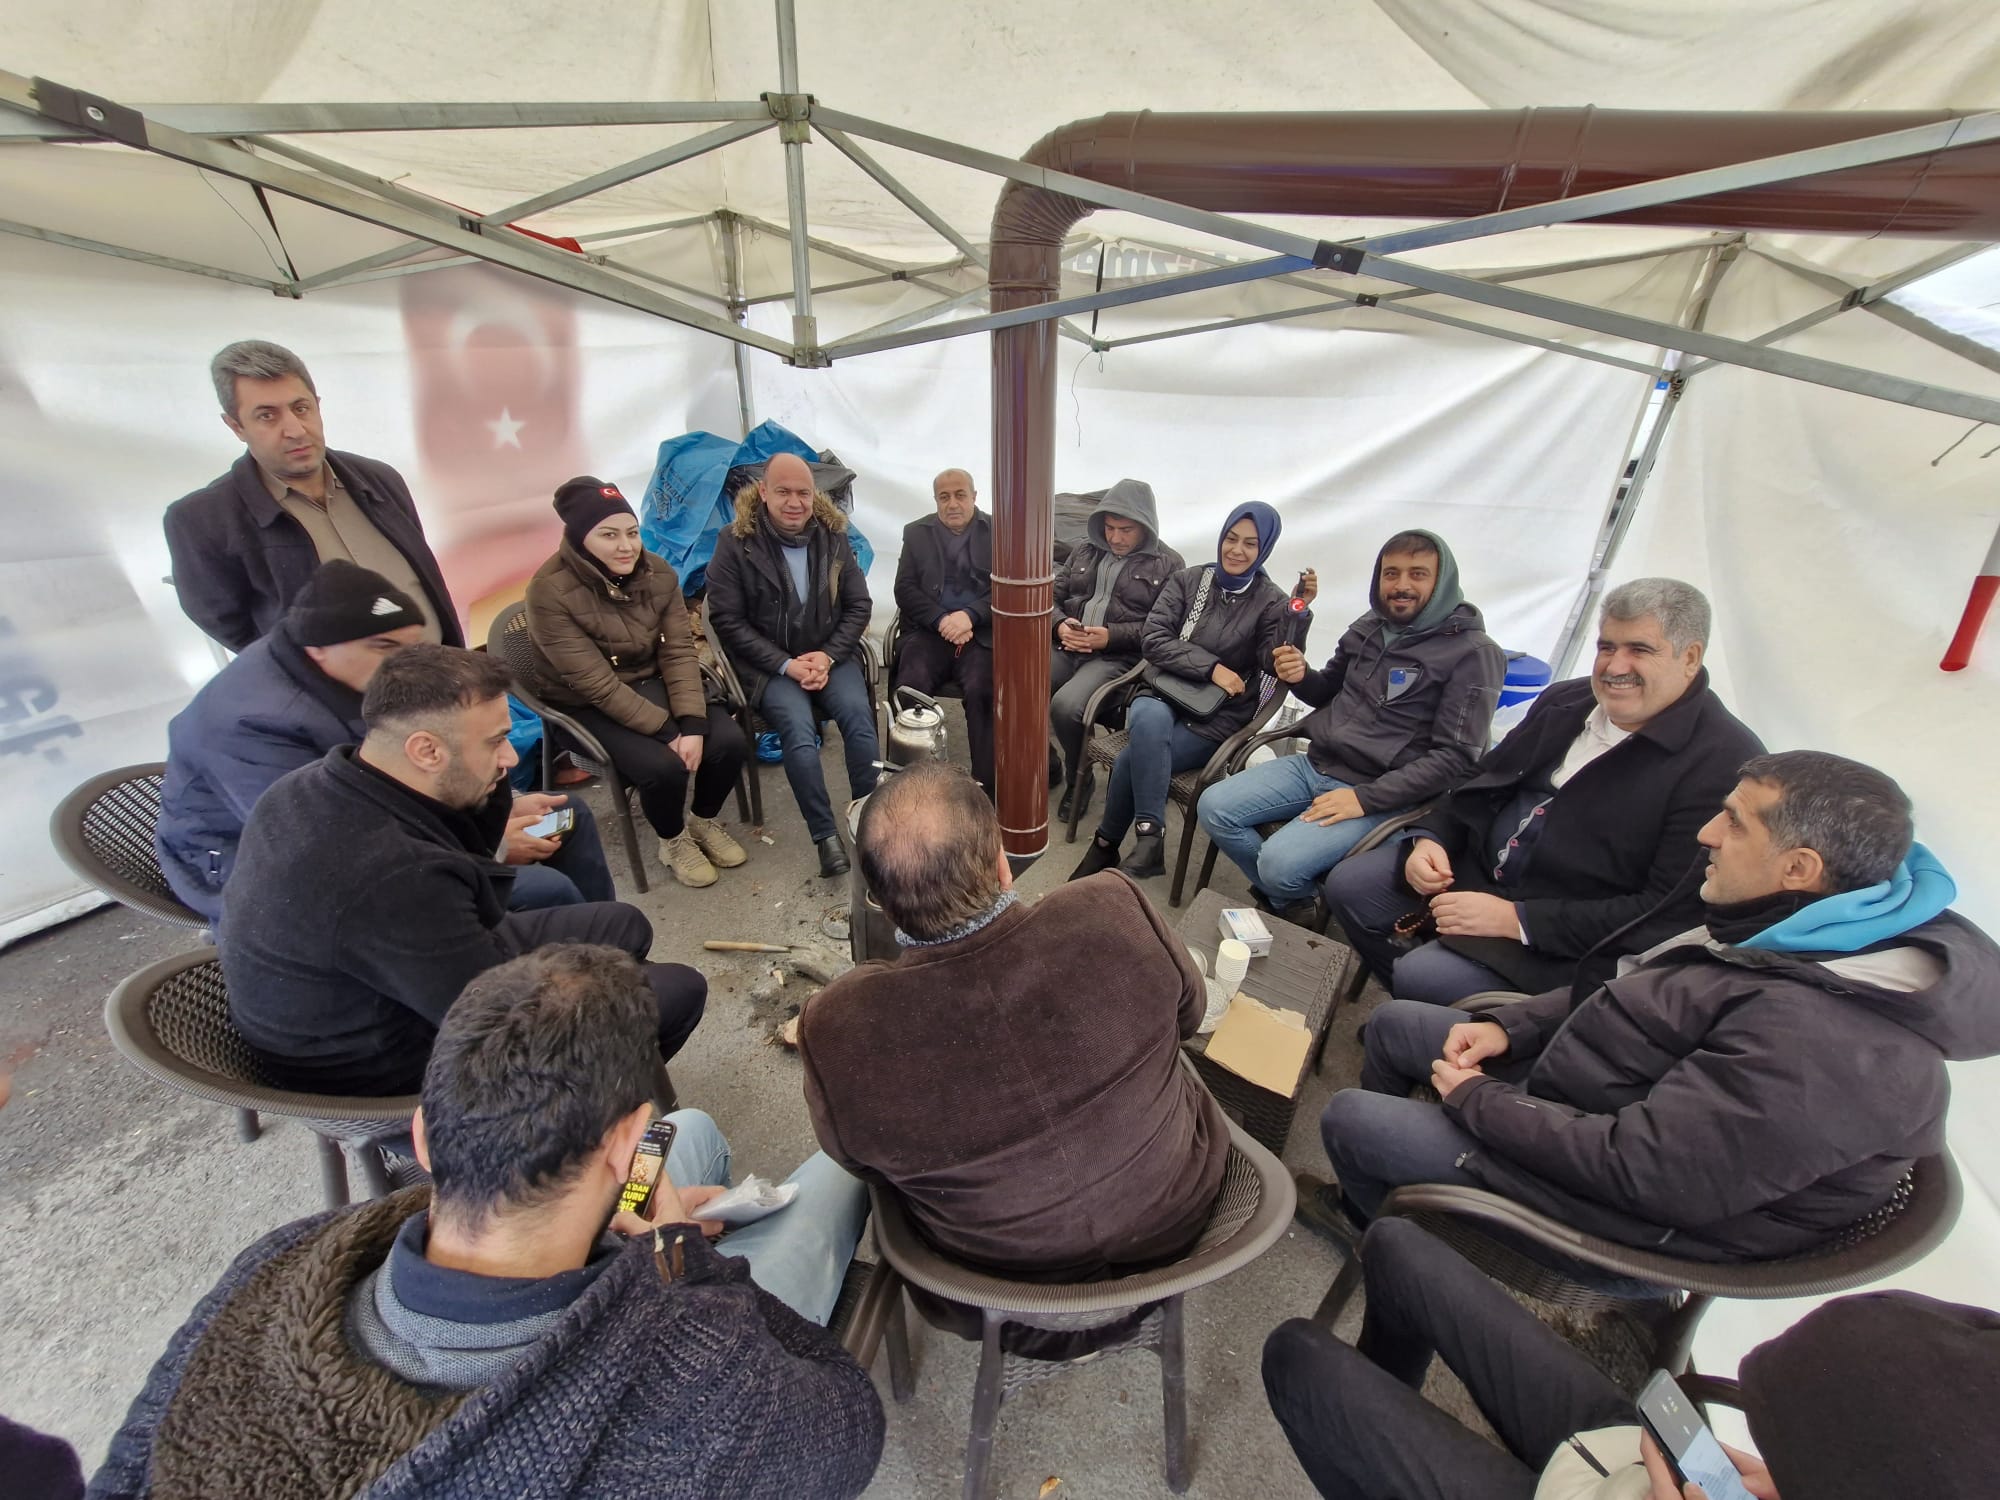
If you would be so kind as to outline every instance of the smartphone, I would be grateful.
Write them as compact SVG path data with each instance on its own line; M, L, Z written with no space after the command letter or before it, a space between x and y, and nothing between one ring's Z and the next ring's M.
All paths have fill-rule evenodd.
M1699 1409L1687 1398L1667 1371L1657 1370L1637 1396L1636 1407L1641 1421L1663 1451L1681 1484L1700 1484L1711 1500L1753 1500L1734 1465L1704 1421Z
M618 1211L630 1211L648 1219L657 1185L664 1175L664 1165L677 1132L677 1125L668 1119L660 1118L650 1123L635 1152L627 1180L621 1192Z
M564 807L552 811L536 822L527 826L525 831L529 836L546 839L559 837L571 830L575 823L575 814L572 808Z

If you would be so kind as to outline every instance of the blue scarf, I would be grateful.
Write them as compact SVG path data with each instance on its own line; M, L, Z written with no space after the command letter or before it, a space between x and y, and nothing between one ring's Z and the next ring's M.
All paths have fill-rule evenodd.
M1797 953L1853 953L1902 934L1944 912L1958 892L1954 880L1925 846L1915 842L1902 865L1888 879L1872 886L1824 897L1738 944L1742 947Z
M1280 535L1281 519L1274 508L1263 502L1247 502L1235 508L1225 522L1219 534L1216 570L1213 582L1226 593L1237 593L1247 588L1263 574L1264 564ZM1254 565L1242 575L1233 577L1222 567L1220 539L1244 518L1252 519L1258 538L1258 550Z

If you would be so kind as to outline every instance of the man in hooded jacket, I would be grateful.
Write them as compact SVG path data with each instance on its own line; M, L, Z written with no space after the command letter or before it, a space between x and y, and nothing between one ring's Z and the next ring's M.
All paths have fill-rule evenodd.
M1720 1262L1776 1258L1808 1251L1889 1202L1916 1160L1942 1151L1949 1084L1944 1064L2000 1053L2000 947L1948 907L1957 887L1912 833L1909 799L1883 772L1820 751L1757 756L1698 838L1707 851L1703 925L1642 954L1600 987L1578 984L1495 1009L1487 1020L1419 1002L1393 1001L1370 1016L1361 1087L1336 1094L1322 1115L1322 1135L1339 1180L1301 1193L1301 1221L1346 1245L1392 1187L1410 1182L1457 1184L1492 1190L1587 1233L1671 1255ZM1439 1092L1439 1104L1407 1097L1424 1080Z
M1273 670L1313 712L1298 728L1309 741L1308 752L1251 766L1206 790L1197 809L1201 825L1216 845L1231 857L1274 912L1319 926L1316 882L1377 824L1399 810L1428 802L1468 775L1482 755L1505 672L1504 652L1484 633L1481 612L1464 600L1454 555L1433 532L1412 529L1391 537L1377 555L1368 612L1350 625L1323 671L1311 670L1296 643L1277 648ZM1260 824L1285 822L1268 840L1258 831Z
M1054 580L1050 726L1062 750L1066 773L1076 771L1081 754L1084 712L1092 695L1138 662L1144 623L1165 582L1187 565L1178 552L1159 541L1156 501L1150 485L1124 478L1106 490L1086 522L1087 540L1076 544ZM1086 766L1078 792L1086 812L1094 790L1094 779ZM1069 819L1072 795L1066 790L1058 813L1059 821Z

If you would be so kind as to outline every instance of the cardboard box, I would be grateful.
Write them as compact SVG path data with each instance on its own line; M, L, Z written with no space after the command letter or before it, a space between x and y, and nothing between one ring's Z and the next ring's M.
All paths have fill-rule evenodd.
M1218 929L1223 939L1233 938L1245 943L1254 958L1268 956L1272 948L1272 936L1260 913L1254 908L1225 908L1218 914Z
M1267 1005L1240 991L1208 1042L1205 1054L1208 1061L1232 1071L1255 1085L1287 1098L1295 1095L1312 1043L1303 1014Z

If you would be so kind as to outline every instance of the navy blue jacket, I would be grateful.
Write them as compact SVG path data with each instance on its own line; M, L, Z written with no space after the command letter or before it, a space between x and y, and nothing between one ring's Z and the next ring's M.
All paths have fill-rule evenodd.
M362 739L361 695L328 677L290 638L281 620L267 636L251 644L203 687L168 727L169 749L155 840L161 868L178 898L214 923L220 920L223 893L250 810L273 783L289 772L322 759L330 749Z
M172 576L184 614L222 645L239 652L271 629L320 564L317 552L304 527L272 498L247 451L223 476L168 506L163 524L172 562ZM379 530L410 562L422 582L445 645L465 645L458 617L405 482L392 466L360 456L328 449L327 458L339 480Z

